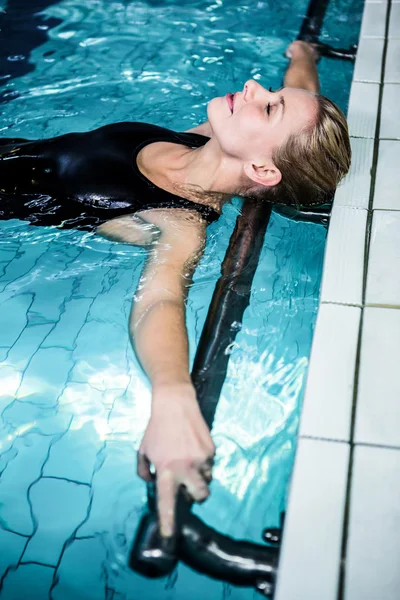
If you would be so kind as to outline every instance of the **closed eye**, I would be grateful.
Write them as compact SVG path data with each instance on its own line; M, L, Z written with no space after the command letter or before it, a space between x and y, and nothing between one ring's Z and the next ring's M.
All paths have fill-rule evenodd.
M269 102L266 107L266 111L268 116L270 115L271 108L271 104Z

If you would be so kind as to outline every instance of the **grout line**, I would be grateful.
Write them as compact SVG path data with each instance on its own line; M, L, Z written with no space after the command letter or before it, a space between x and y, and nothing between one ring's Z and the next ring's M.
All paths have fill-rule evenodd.
M347 546L350 517L350 511L351 489L353 470L354 438L354 434L356 415L356 407L358 392L359 371L360 365L361 343L363 326L364 310L361 311L359 328L356 355L356 361L354 375L353 398L350 422L350 429L349 444L350 448L349 457L349 466L347 478L347 485L345 499L345 504L343 524L343 530L341 552L341 556L338 591L338 600L344 600L345 573L347 554Z
M356 303L348 303L336 301L329 301L325 300L320 302L320 305L325 304L332 305L345 306L352 307L356 307L362 309L363 309L364 305Z
M20 560L19 565L37 565L42 567L49 568L54 570L55 568L55 566L37 561L31 560L27 561L21 561Z
M332 207L336 209L338 209L337 208L350 210L361 211L368 211L368 207L353 205L341 205L336 204ZM364 139L368 139L370 138L366 138Z
M362 210L367 211L368 209L365 205L366 202L363 200L359 200L360 204L354 205L355 204L343 204L338 202L340 201L336 201L335 208L348 208L358 210ZM363 204L362 206L361 204L362 202Z
M349 469L348 473L342 544L341 555L341 564L339 580L338 596L338 600L344 600L345 588L347 550L350 520L350 508L353 470L354 450L355 446L354 441L356 413L358 394L359 376L361 352L361 348L364 314L364 309L361 313L356 359L356 364L353 394L353 402L351 420L350 443ZM365 307L365 300L369 259L370 242L373 213L373 204L376 182L377 165L379 153L379 135L381 123L381 114L384 84L385 82L385 72L391 11L391 0L388 0L385 27L385 38L382 56L382 64L380 86L379 86L378 109L375 132L373 158L371 173L370 195L369 200L365 245L362 303Z
M394 208L374 208L373 211L376 212L399 212L400 210L400 206L399 208L395 207L397 208L392 207Z
M356 135L352 134L352 135L348 137L350 137L350 139L359 139L370 140L374 140L375 138L370 136L366 136Z
M349 445L349 440L339 439L335 438L331 438L313 435L299 435L299 439L309 439L317 441L327 442L331 443L344 444Z
M383 444L376 443L370 442L356 442L355 444L354 442L354 447L365 447L381 449L387 449L396 451L400 451L400 446L395 445Z
M66 482L81 486L86 486L90 488L90 483L80 481L65 477L54 475L42 475L41 479L46 479L66 481Z
M387 304L379 303L366 303L364 306L364 308L375 308L388 309L392 309L396 310L400 309L400 306L398 305Z
M320 305L333 305L347 307L352 307L359 308L362 310L366 308L376 308L387 309L398 310L400 309L400 305L396 305L380 303L371 303L361 304L349 303L334 301L327 301L325 300L320 302Z

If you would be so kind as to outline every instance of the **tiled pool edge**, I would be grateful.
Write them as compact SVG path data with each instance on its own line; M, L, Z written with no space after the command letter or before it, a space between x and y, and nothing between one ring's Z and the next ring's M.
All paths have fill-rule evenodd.
M400 279L395 280L400 257L400 194L396 194L400 181L393 168L387 168L387 157L400 156L400 120L394 108L400 106L400 4L398 0L377 2L366 0L358 54L354 72L348 114L353 154L352 170L336 194L326 248L320 307L315 330L299 434L299 441L288 504L276 591L274 600L370 600L380 597L390 600L397 600L400 581L397 565L400 545L395 533L400 526L400 508L393 501L400 493L400 410L396 410L395 398L400 386L395 384L396 366L400 359ZM374 547L374 568L367 568L372 556ZM380 401L381 395L386 401L382 408ZM376 367L382 374L376 378Z

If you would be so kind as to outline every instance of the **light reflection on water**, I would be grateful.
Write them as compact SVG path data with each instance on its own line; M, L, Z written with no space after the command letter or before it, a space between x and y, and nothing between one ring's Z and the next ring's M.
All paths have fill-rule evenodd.
M0 524L25 536L33 532L32 516L25 498L31 485L34 518L44 519L38 499L42 477L62 477L91 484L90 513L78 526L75 542L66 546L53 597L104 598L104 581L124 599L185 599L214 598L251 599L253 591L236 589L196 576L183 566L169 581L147 581L126 570L126 556L145 497L145 488L135 475L135 454L150 413L150 390L129 344L126 320L147 252L140 248L111 243L89 233L32 227L18 221L0 222L0 325L2 333L0 348L0 470L5 501L0 507ZM239 89L249 76L278 88L286 62L282 55L287 44L296 36L306 3L261 1L247 6L232 0L176 2L123 2L65 0L45 10L45 15L62 21L50 31L48 41L31 52L35 71L7 82L6 89L17 93L0 116L0 130L7 136L45 137L76 130L85 130L118 120L148 121L182 130L204 120L206 104L211 97ZM230 351L228 371L212 431L218 448L211 499L195 510L211 525L234 536L260 541L262 528L278 525L286 500L287 486L292 466L301 399L316 312L326 231L320 226L292 222L274 213L271 218L244 323ZM207 246L189 294L187 316L192 361L224 254L241 204L236 200L208 230ZM320 66L325 92L345 107L352 67L322 60ZM324 32L328 40L337 40L337 22L345 4L333 1L330 17L333 30ZM345 44L350 39L358 18L353 16L341 25ZM100 571L72 568L81 552L84 567L89 554ZM52 541L42 533L42 544L52 549Z

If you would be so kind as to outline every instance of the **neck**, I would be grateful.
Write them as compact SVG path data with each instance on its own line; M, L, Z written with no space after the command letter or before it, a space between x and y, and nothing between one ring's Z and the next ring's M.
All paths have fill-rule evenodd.
M204 192L204 203L213 204L219 209L226 200L237 193L241 170L241 166L239 162L224 155L215 139L211 138L205 145L199 148L193 149L174 144L170 145L156 156L149 157L147 164L151 164L151 172L165 189L183 195L182 189L188 192L184 195L190 199L191 191L197 196L195 201L199 201L199 195Z
M207 192L218 193L226 195L234 195L237 191L241 167L239 162L232 159L223 154L218 143L215 139L211 138L205 145L194 150L189 148L189 152L182 152L179 162L176 163L177 169L176 173L184 184L189 185L198 186L202 188Z

